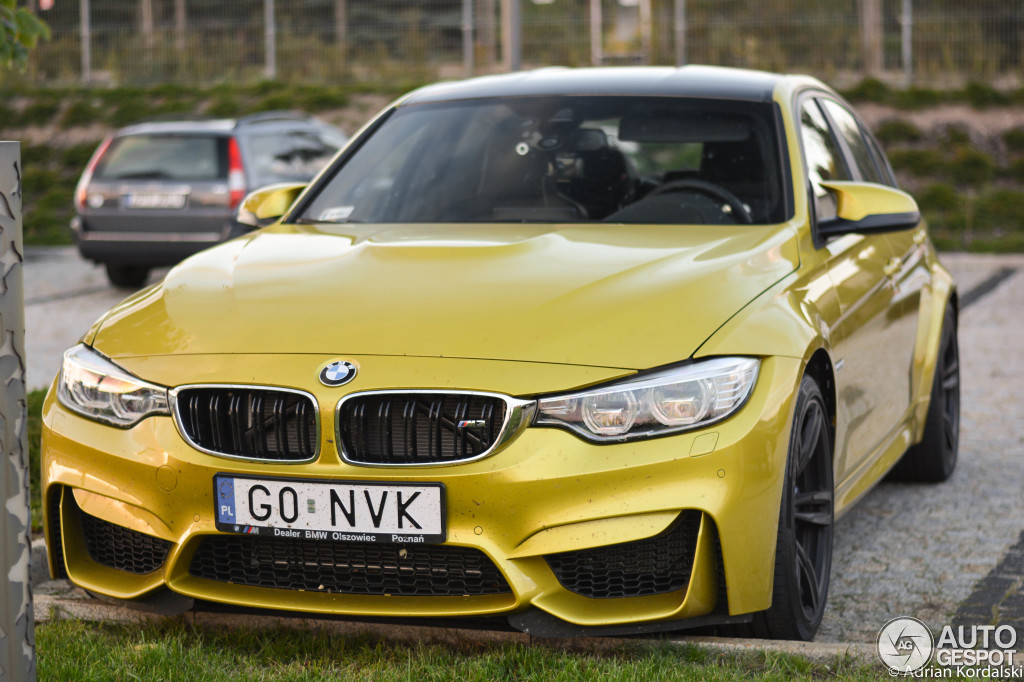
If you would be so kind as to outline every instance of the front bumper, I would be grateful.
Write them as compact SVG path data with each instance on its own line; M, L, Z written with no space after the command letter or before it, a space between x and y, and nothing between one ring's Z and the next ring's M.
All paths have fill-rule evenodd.
M122 359L117 362L139 376L165 384L172 375L196 382L255 383L301 388L315 394L322 419L320 454L315 462L291 465L237 461L199 452L185 443L170 417L152 417L125 431L80 418L56 403L52 389L44 406L43 481L51 572L65 571L73 582L93 592L121 599L139 599L166 589L188 597L236 606L365 617L423 617L510 616L514 625L525 613L540 612L580 628L604 628L640 623L678 623L717 615L723 619L768 608L771 598L775 540L793 394L800 377L800 360L767 357L749 401L737 414L704 430L633 443L596 446L555 428L528 428L498 452L467 464L410 469L361 467L343 463L334 444L334 407L346 392L409 385L498 391L515 395L588 385L624 373L620 370L462 360L360 357L360 385L339 388L293 386L286 377L308 376L331 357L295 356L264 358L240 355ZM444 483L447 493L447 546L480 552L500 573L508 589L469 595L350 594L324 589L284 589L200 578L194 561L201 546L212 538L241 538L215 529L212 477L217 473L300 478ZM614 591L608 596L579 586L606 580L610 569L593 557L633 547L659 553L660 541L686 522L692 525L685 579L656 594ZM575 582L556 574L554 555L574 557L577 574L599 565L600 575L584 575ZM128 538L129 547L105 553L96 551L96 526L104 537ZM136 540L146 552L154 546L166 550L128 565L113 557L136 551ZM401 561L388 554L363 570L402 569ZM367 376L377 377L376 387L366 384ZM258 383L251 367L261 368Z

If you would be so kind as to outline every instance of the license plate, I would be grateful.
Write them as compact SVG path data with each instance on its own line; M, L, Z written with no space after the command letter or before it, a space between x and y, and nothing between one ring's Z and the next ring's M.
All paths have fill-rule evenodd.
M357 541L387 543L440 543L446 540L444 484L366 483L361 482L255 478L219 474L214 477L214 489L217 508L216 525L220 531L295 539L332 541Z
M182 194L146 193L134 193L123 195L123 203L126 208L141 209L180 209L184 207L186 202L186 195Z

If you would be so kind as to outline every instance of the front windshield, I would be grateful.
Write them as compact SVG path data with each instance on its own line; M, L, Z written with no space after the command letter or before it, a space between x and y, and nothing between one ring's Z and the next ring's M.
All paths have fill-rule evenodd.
M421 223L538 222L566 223L600 221L618 223L693 224L776 223L786 219L777 141L771 104L658 97L555 96L482 99L400 106L314 193L299 219L308 222Z

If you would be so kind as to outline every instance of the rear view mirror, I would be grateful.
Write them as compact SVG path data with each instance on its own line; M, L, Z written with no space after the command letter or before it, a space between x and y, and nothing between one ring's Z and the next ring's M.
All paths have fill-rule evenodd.
M835 218L825 219L818 222L818 232L823 238L852 233L861 234L891 232L914 228L921 222L921 215L915 200L909 194L894 188L873 183L838 181L827 181L820 184L837 197L837 214Z
M285 214L298 196L306 188L305 184L284 183L266 186L256 190L245 196L236 209L235 220L242 225L252 228L261 228L276 222Z
M675 113L670 116L626 116L621 119L618 132L618 140L645 143L673 144L723 142L740 142L749 139L751 134L751 123L746 117L719 113L692 113Z

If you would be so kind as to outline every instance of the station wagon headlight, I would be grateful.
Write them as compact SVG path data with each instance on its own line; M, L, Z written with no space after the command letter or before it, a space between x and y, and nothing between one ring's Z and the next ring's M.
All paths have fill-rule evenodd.
M67 350L64 354L62 369L58 381L57 396L61 404L71 410L91 419L122 428L127 428L152 415L169 415L167 389L144 381L130 374L96 352L86 346L79 344Z
M722 420L740 408L748 397L757 377L760 360L753 358L729 357L710 359L630 380L577 393L539 399L534 424L538 426L555 426L569 429L587 439L598 442L611 442L656 436L701 427Z

